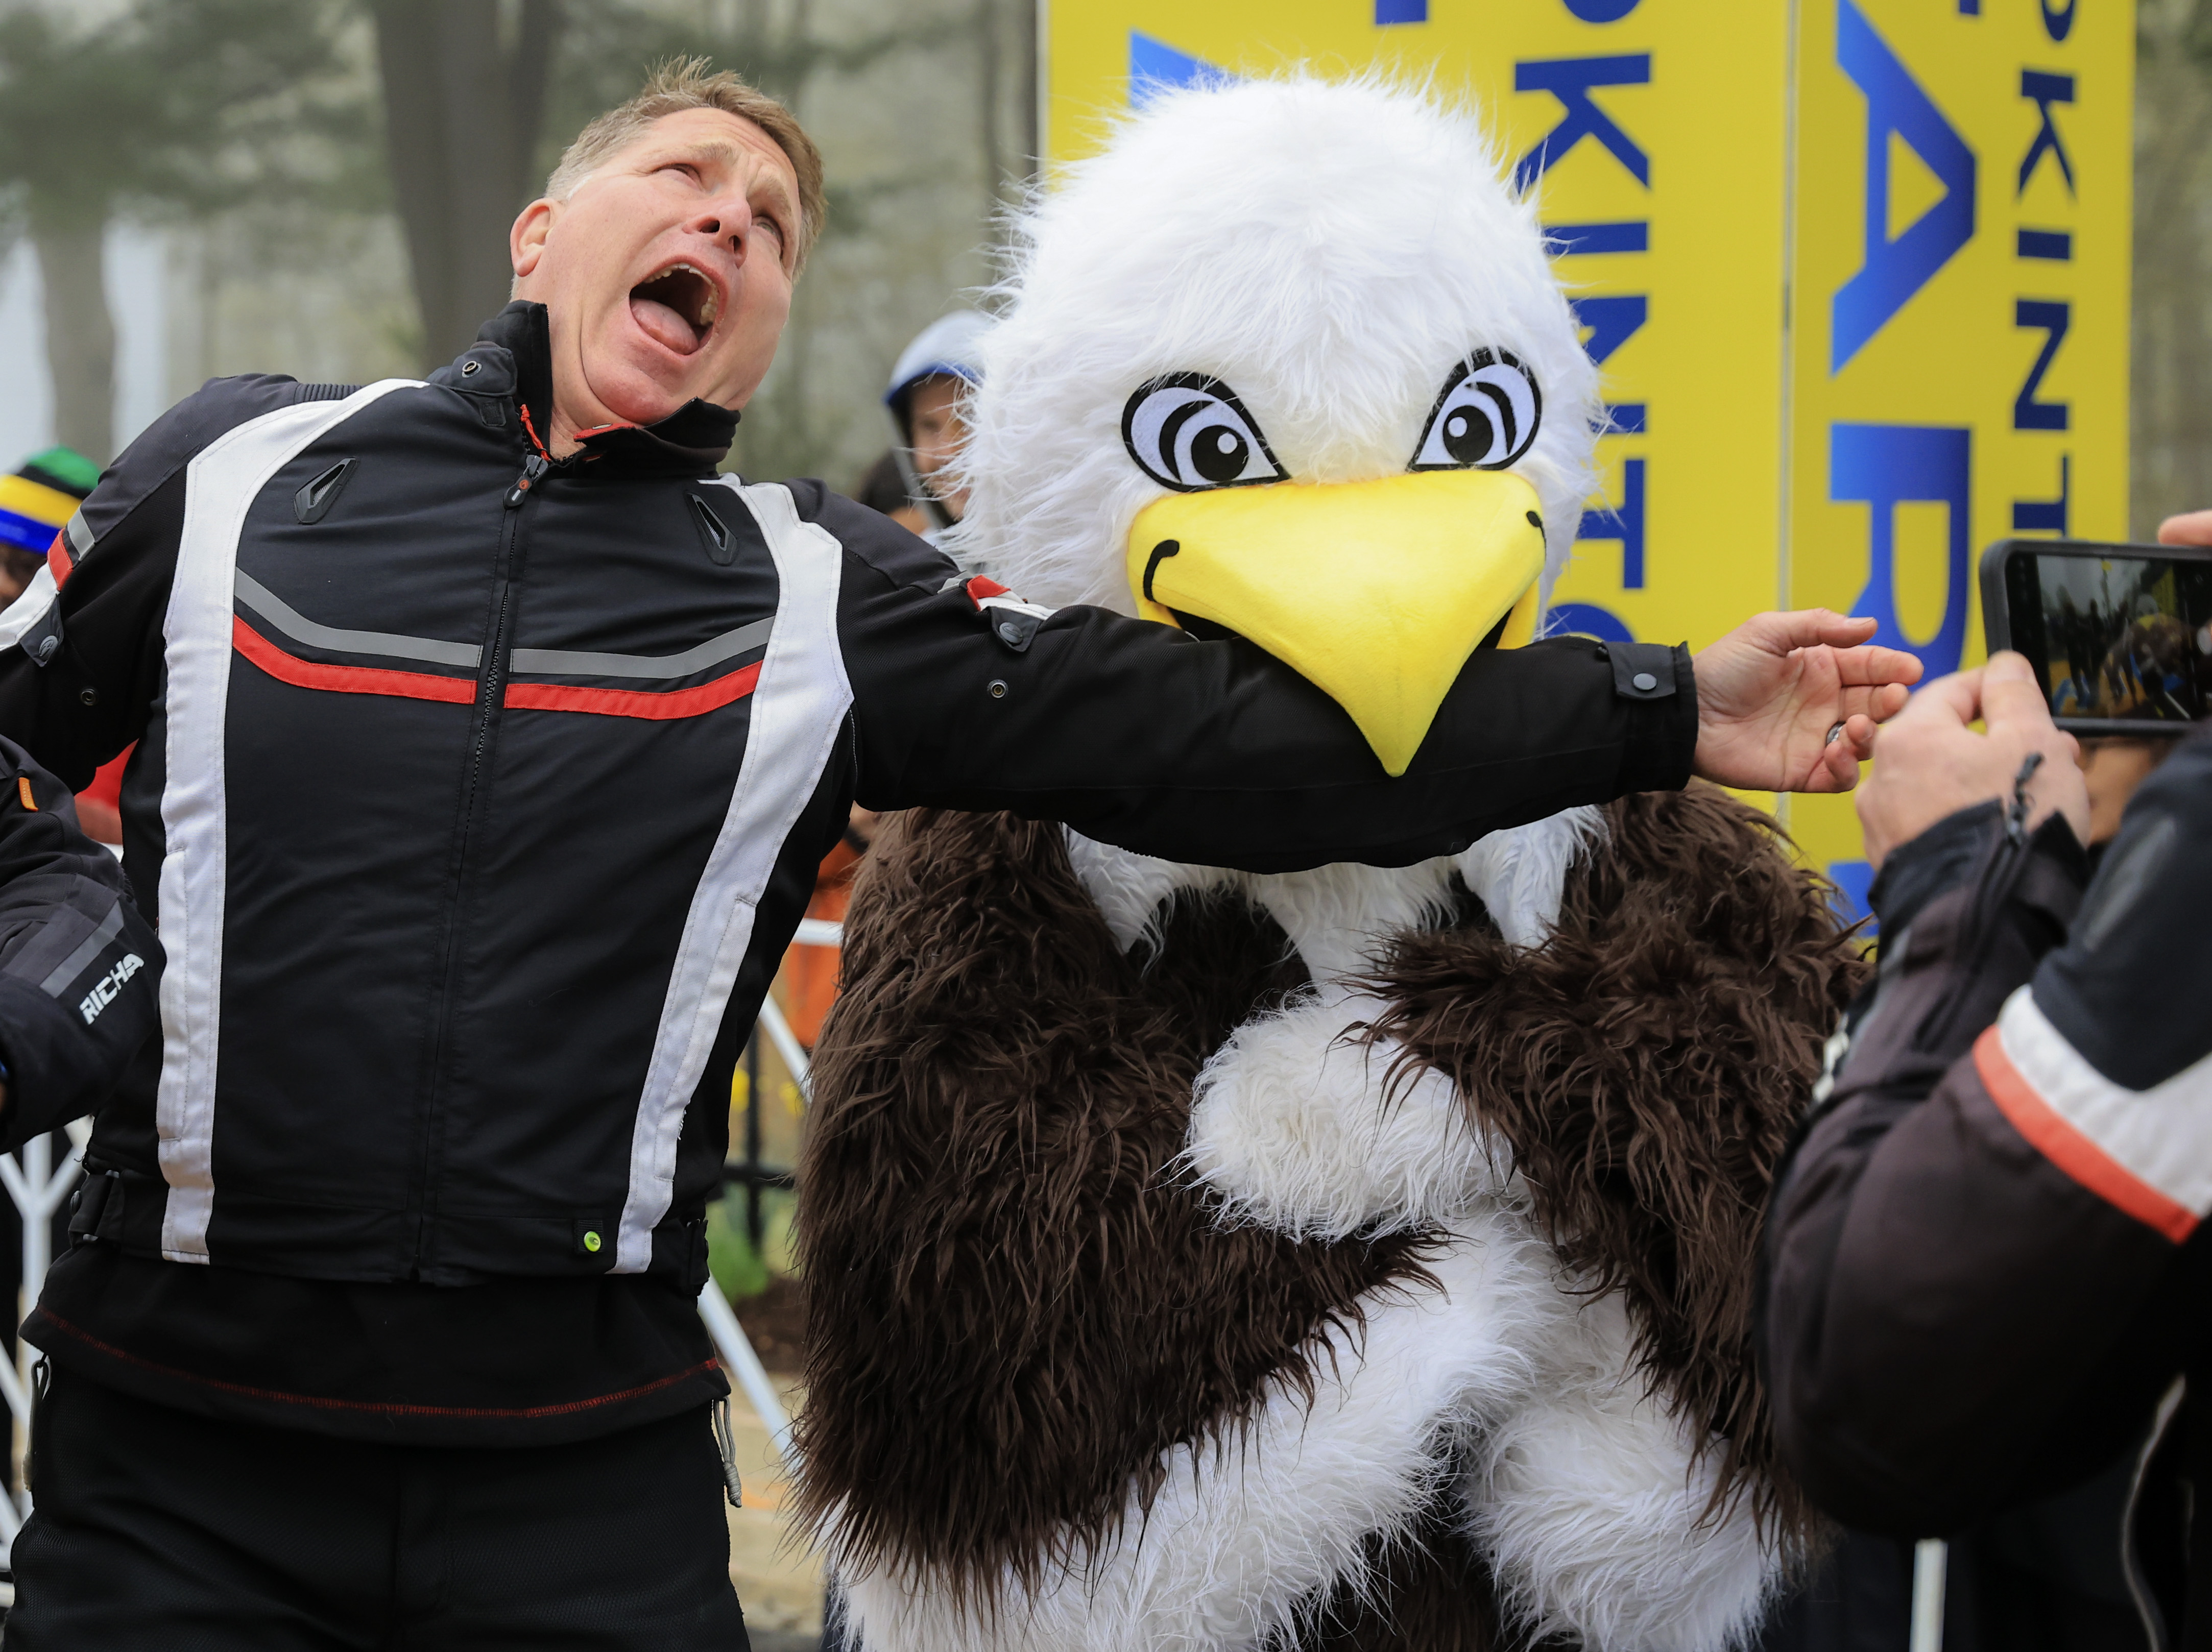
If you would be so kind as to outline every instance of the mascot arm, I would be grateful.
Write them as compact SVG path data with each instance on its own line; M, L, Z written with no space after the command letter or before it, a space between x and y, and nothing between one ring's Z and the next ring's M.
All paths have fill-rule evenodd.
M1527 1402L1503 1418L1486 1436L1483 1463L1467 1487L1468 1529L1494 1575L1503 1614L1534 1642L1565 1636L1590 1652L1721 1652L1747 1643L1784 1572L1784 1557L1747 1497L1714 1500L1719 1464L1694 1430L1638 1380L1632 1327L1617 1296L1593 1301L1564 1293L1555 1297L1559 1322L1540 1343L1539 1371Z
M1375 984L1389 1007L1370 1030L1452 1082L1480 1133L1503 1143L1521 1181L1534 1224L1575 1278L1578 1296L1626 1310L1629 1344L1620 1426L1632 1433L1680 1425L1723 1509L1746 1504L1779 1543L1794 1542L1808 1523L1801 1497L1778 1461L1767 1398L1753 1366L1752 1327L1759 1223L1774 1175L1819 1072L1821 1048L1865 973L1856 938L1837 921L1824 883L1794 863L1773 820L1710 786L1616 801L1562 888L1555 923L1538 946L1519 946L1483 922L1402 938ZM1528 1418L1527 1450L1571 1436L1571 1415L1540 1408ZM1554 1527L1544 1514L1526 1528L1533 1543ZM1658 1399L1662 1416L1644 1414L1645 1395Z
M2212 952L2204 944L2212 863L2194 850L2160 854L2160 844L2200 843L2212 814L2212 744L2185 745L2138 793L2096 883L2082 895L2083 854L2057 817L2022 842L2010 841L1996 804L1954 816L1893 855L1875 890L1886 951L1873 1002L1857 1008L1820 1109L1783 1177L1768 1226L1763 1339L1782 1445L1814 1498L1854 1526L1907 1536L1941 1533L2087 1477L2126 1450L2184 1361L2203 1287L2203 1245L2184 1243L2203 1212L2211 1036L2200 1007L2212 993ZM1962 830L1978 839L1905 925L1888 900Z
M1243 641L1202 641L1172 629L1088 607L1060 609L1012 647L994 629L1006 610L979 610L947 563L919 542L877 549L900 530L849 523L841 513L836 524L848 533L840 618L857 738L858 799L869 808L944 807L1064 821L1087 836L1180 862L1278 872L1349 859L1396 865L1461 850L1484 833L1632 792L1685 784L1696 738L1696 700L1686 654L1676 650L1673 683L1649 698L1622 691L1599 644L1571 638L1473 656L1404 777L1390 780L1347 714L1291 669Z

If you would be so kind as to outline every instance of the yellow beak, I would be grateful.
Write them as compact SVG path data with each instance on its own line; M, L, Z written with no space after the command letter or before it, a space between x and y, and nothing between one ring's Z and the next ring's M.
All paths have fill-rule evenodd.
M1502 471L1448 469L1335 485L1285 483L1167 495L1140 512L1132 527L1127 558L1130 583L1142 616L1173 625L1190 616L1230 629L1298 671L1345 708L1391 775L1403 774L1467 659L1504 620L1498 647L1518 647L1532 638L1545 544L1535 490L1522 478Z

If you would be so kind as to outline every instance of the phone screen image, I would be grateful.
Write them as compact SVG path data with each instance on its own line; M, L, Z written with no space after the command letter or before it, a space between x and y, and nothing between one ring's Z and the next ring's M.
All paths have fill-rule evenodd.
M2010 557L2006 568L2012 645L2034 665L2045 685L2051 710L2056 718L2185 723L2202 719L2212 707L2212 561L2035 552Z

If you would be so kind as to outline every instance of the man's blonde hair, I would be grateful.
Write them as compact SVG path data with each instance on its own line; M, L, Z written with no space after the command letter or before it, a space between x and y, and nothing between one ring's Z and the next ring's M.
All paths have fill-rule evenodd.
M820 154L788 108L730 71L714 72L707 58L674 58L653 69L637 95L590 121L564 152L544 186L547 197L564 201L593 173L662 117L693 108L717 109L751 122L766 133L788 157L798 181L799 223L794 228L793 271L803 266L822 229L826 207Z

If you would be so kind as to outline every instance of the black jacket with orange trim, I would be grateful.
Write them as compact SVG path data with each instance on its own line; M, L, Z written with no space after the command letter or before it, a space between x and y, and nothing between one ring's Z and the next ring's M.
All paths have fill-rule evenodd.
M167 949L161 1026L95 1124L84 1231L133 1255L325 1280L464 1285L496 1277L703 1276L705 1204L720 1186L730 1081L760 999L851 805L1007 809L1173 859L1273 869L1349 859L1394 864L1456 850L1485 830L1686 778L1697 720L1686 653L1638 649L1658 688L1636 691L1599 645L1565 639L1472 659L1407 775L1391 780L1337 705L1259 649L1077 607L1042 617L997 607L919 539L813 483L751 484L717 474L736 416L696 402L655 427L603 428L564 461L541 448L551 378L544 310L514 304L429 381L319 387L269 377L215 381L157 423L113 466L57 544L50 596L11 609L0 661L0 726L72 785L137 738L121 793L126 864Z
M2191 735L2142 787L2095 875L2063 819L2024 835L1996 802L1953 817L1892 856L1873 892L1885 939L1877 981L1845 1021L1806 1132L1779 1176L1766 1230L1761 1347L1784 1452L1816 1502L1854 1528L1903 1537L1944 1536L2077 1484L2137 1453L2127 1576L2152 1646L2212 1647L2212 1528L2185 1521L2182 1480L2212 1492L2212 1434L2200 1396L2212 1380L2212 1272L2203 1220L2212 1206L2212 729Z

